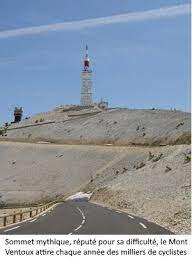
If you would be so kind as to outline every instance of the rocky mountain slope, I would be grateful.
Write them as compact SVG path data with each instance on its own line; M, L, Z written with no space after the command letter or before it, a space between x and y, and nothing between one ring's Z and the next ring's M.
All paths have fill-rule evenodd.
M72 107L61 106L52 111L38 114L19 123L14 123L5 128L0 136L0 207L6 206L25 205L49 201L61 196L65 198L79 191L92 191L92 201L103 205L121 209L159 224L176 233L190 233L191 185L191 156L190 143L191 139L190 122L190 114L185 112L161 110L100 109L96 107L84 108L76 106Z
M38 202L53 200L58 196L67 196L76 191L82 186L89 182L96 171L110 162L115 156L123 151L122 149L103 148L99 146L72 146L35 144L23 143L0 142L0 205L28 204L32 204Z
M190 144L190 114L185 112L162 110L140 110L118 109L111 109L103 110L96 108L80 109L70 108L66 109L61 107L50 112L39 114L21 122L18 124L13 124L7 129L6 139L35 142L42 140L52 142L70 144L105 144L110 143L116 145L149 145L182 144ZM1 140L6 137L0 136Z
M94 178L83 190L93 192L92 201L103 205L123 210L132 214L146 218L151 221L155 222L167 228L176 233L190 234L191 225L191 172L190 168L191 152L190 146L184 145L178 146L168 146L160 148L144 149L139 148L131 150L122 158L121 158L112 165L103 169Z

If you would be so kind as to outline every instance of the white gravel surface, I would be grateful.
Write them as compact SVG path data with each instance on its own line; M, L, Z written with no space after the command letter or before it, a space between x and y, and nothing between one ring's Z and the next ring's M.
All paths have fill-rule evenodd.
M100 110L96 107L89 109L76 109L62 107L46 113L41 113L19 123L10 126L6 136L1 136L0 140L4 140L32 142L37 142L37 144L13 142L0 142L0 205L29 204L50 200L62 196L67 197L79 191L93 192L92 201L109 206L124 210L160 224L177 233L190 233L190 210L191 206L190 195L191 191L190 148L191 125L190 114L185 112L162 110L139 110L117 109ZM69 144L67 145L53 145L52 142ZM106 146L92 146L97 144ZM28 127L32 124L37 126ZM93 144L89 146L84 144ZM48 124L45 122L53 122Z
M14 124L8 129L23 127L32 124L34 125L37 120L43 119L43 122L38 122L36 126L29 127L13 130L8 130L6 139L36 142L41 141L71 144L104 144L127 145L148 145L171 144L181 144L190 143L190 114L185 112L162 110L139 110L117 109L106 110L101 112L96 109L85 110L74 112L63 112L61 110L56 110L34 116L31 119L25 120L18 124ZM45 121L56 121L53 123L42 125ZM76 117L71 117L72 114ZM0 137L1 140L5 137Z
M184 145L180 145L178 146L168 146L161 148L151 149L151 151L155 156L153 159L149 160L149 155L143 151L137 150L137 157L135 156L136 152L131 151L123 158L113 165L104 170L94 178L94 180L84 189L86 190L95 191L91 201L124 210L130 213L137 215L164 226L165 227L176 233L191 234L191 162L186 162L185 154L190 157L190 146ZM162 158L158 161L154 162L155 157L162 153ZM141 163L145 165L141 168L137 169L133 167L140 167Z
M0 203L11 204L21 204L35 203L39 201L48 201L62 195L67 196L77 192L79 188L89 182L96 171L108 163L119 153L124 150L121 149L97 146L81 146L65 145L37 144L22 143L0 142Z

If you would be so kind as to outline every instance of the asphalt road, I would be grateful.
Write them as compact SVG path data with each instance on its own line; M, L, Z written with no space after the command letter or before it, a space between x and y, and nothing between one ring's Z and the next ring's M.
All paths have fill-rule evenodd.
M28 221L23 222L15 225L9 226L0 230L0 234L104 234L138 234L142 235L149 234L174 234L169 231L156 224L147 221L141 218L115 210L107 208L102 207L91 203L83 201L68 201L61 204L49 211L44 212L43 214Z

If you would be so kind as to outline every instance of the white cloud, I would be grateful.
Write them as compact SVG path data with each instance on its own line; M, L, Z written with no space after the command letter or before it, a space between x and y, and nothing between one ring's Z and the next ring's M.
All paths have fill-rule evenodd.
M2 39L6 38L23 36L28 35L39 34L44 32L59 31L66 31L79 30L87 28L91 28L101 26L120 23L125 23L149 20L152 20L182 15L190 14L190 4L184 4L180 5L155 9L139 12L126 13L124 14L110 16L84 20L67 22L51 24L31 27L20 28L12 30L0 31L0 38Z

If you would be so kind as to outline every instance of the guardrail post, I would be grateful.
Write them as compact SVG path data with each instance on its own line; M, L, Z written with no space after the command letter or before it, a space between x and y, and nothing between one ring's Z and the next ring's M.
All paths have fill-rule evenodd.
M20 217L20 222L21 222L23 218L23 214L21 212Z
M13 223L17 222L16 221L16 215L14 213L13 218Z
M32 211L30 211L30 217L32 217Z
M5 216L3 219L3 226L6 226L7 221L7 217Z

